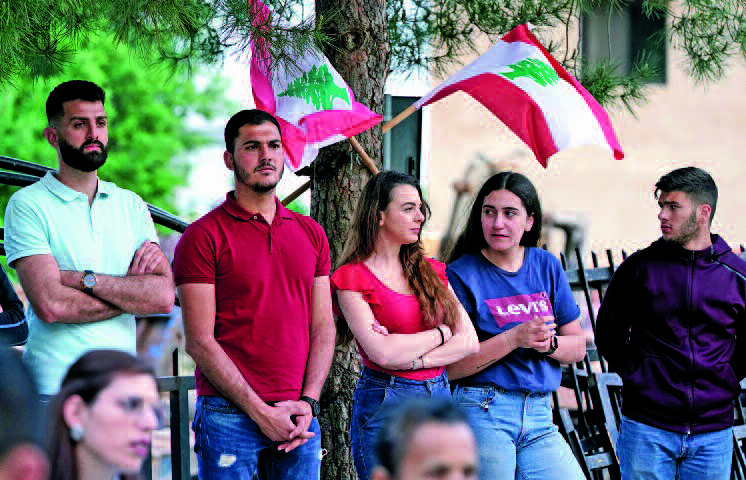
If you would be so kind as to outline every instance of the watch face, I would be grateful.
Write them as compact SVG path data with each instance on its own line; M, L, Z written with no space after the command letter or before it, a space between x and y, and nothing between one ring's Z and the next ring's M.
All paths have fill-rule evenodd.
M96 278L94 274L93 273L89 273L84 276L82 280L83 285L88 288L93 288L96 284Z

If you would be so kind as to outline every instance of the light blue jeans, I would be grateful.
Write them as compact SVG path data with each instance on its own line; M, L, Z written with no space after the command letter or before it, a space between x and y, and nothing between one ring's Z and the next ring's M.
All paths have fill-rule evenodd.
M251 480L256 470L260 480L301 479L319 480L320 476L321 444L318 421L314 418L308 430L316 434L304 444L287 453L277 449L281 442L273 442L263 434L257 424L246 414L225 398L210 396L200 396L197 400L193 429L195 433L195 451L198 461L200 480Z
M480 460L480 480L586 480L570 448L553 423L550 394L509 391L496 387L456 386L453 395L454 399L465 411L475 432L479 446Z
M644 424L623 416L617 444L617 451L623 480L726 480L730 478L733 443L731 428L713 432L694 434L683 434L667 431Z
M351 447L358 480L368 480L372 477L372 473L378 462L377 456L375 452L378 434L384 422L392 412L392 408L410 398L450 398L450 389L446 373L429 380L413 380L399 377L363 367L353 398L353 403L351 423Z

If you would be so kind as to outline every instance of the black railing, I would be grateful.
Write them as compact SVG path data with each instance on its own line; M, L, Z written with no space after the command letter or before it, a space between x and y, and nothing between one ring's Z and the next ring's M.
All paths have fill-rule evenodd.
M178 367L178 352L174 349L173 356L173 376L157 378L157 385L160 393L169 393L171 458L172 480L191 480L190 470L189 415L188 392L195 389L195 380L193 375L185 376L179 376ZM0 168L13 171L0 171L0 184L22 187L35 183L49 171L54 169L40 165L0 155ZM148 208L155 223L179 233L183 233L189 223L154 205L147 204ZM143 475L148 480L152 478L152 463L149 461L144 464ZM4 243L0 243L0 255L5 255ZM0 228L0 239L4 239L4 229Z

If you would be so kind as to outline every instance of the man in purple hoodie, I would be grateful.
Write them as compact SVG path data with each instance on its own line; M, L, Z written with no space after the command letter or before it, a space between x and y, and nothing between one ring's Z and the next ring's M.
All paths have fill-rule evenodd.
M623 479L729 480L733 443L731 429L734 417L733 402L740 391L739 381L746 373L746 265L719 236L709 232L718 197L716 184L708 173L694 166L675 170L661 177L655 186L662 237L622 263L612 278L598 314L596 342L599 351L623 380L622 420L617 446Z

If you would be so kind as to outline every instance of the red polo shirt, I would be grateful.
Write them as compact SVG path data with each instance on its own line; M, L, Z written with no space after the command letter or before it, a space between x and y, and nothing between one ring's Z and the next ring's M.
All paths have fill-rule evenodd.
M210 283L215 285L216 312L214 337L241 372L254 391L265 401L297 399L301 394L309 349L309 334L312 310L311 293L314 277L330 275L330 255L327 237L320 225L310 218L287 209L277 200L277 212L270 226L260 213L251 213L240 207L231 191L223 204L189 226L182 236L175 250L173 269L176 286L187 283ZM198 395L221 395L200 370L198 364L195 374Z

